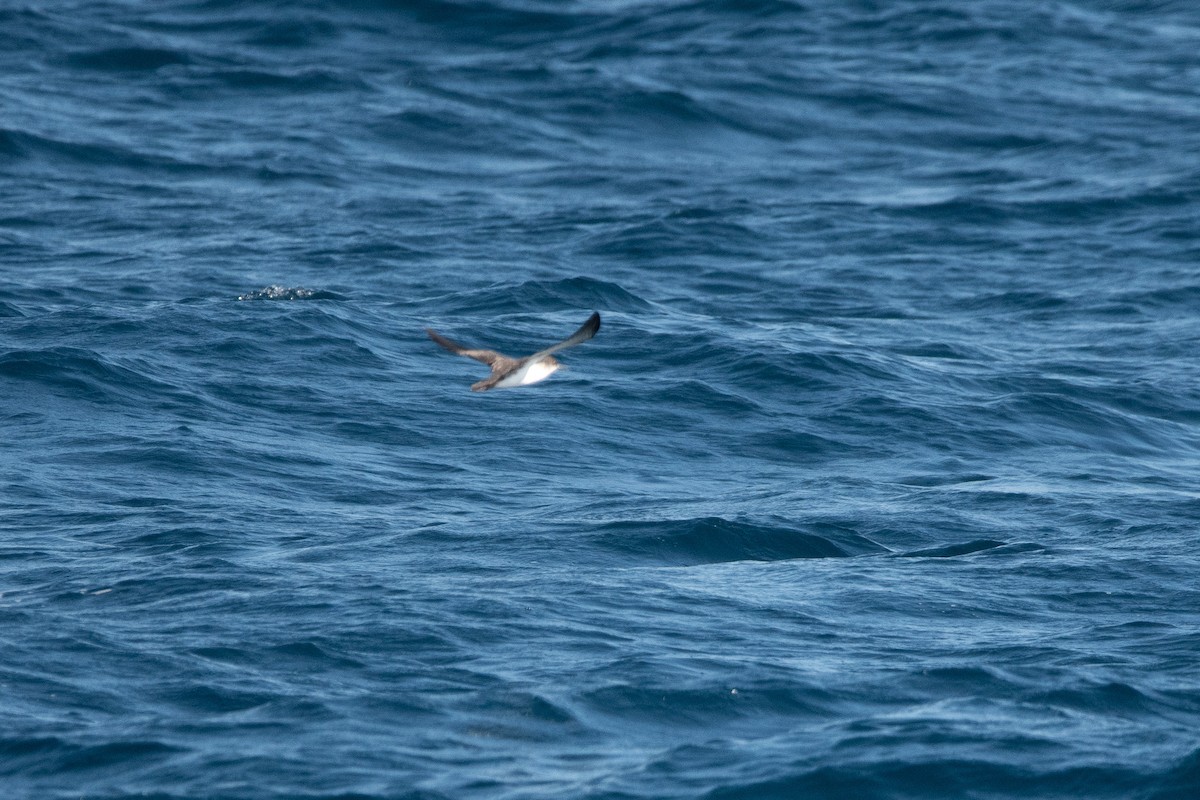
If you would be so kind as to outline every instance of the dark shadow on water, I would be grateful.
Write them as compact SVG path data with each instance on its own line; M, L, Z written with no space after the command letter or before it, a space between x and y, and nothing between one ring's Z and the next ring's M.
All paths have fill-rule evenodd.
M716 516L692 519L641 522L625 521L603 525L595 539L601 547L637 559L672 565L692 565L741 561L773 561L810 558L841 558L872 553L886 553L886 548L849 529L826 525L784 526L731 521Z

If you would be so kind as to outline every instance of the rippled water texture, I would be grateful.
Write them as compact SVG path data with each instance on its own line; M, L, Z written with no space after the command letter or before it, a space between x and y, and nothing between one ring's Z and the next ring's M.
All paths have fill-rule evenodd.
M41 800L512 798L779 798L1189 800L1200 796L1200 243L1200 13L1188 2L665 2L492 0L304 3L167 1L0 3L0 795ZM422 329L521 356L566 336L596 310L604 319L596 339L560 354L568 368L533 388L470 393L487 368L436 348Z

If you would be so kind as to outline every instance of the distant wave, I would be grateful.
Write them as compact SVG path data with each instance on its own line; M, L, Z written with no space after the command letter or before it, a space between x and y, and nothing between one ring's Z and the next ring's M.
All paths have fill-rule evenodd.
M180 65L189 63L189 57L185 52L171 49L140 47L117 47L94 50L77 51L67 58L71 66L106 71L153 71L169 65Z
M449 313L473 315L491 315L516 312L575 311L586 309L603 309L609 311L636 312L651 307L647 301L629 292L616 283L584 277L576 277L556 280L533 280L509 284L494 284L431 299L425 302Z
M813 558L842 558L854 555L888 552L886 548L855 532L819 526L790 527L733 521L717 517L650 522L614 522L600 526L593 538L599 546L635 558L669 565L684 565L753 560L760 561Z
M103 403L120 403L136 398L139 403L156 402L166 407L195 407L198 398L195 394L156 377L148 364L134 366L114 363L97 353L81 348L57 347L48 349L8 351L0 354L0 375L68 393L72 397Z
M242 301L268 300L275 301L316 300L342 300L346 299L343 295L327 290L318 290L301 287L288 287L280 285L272 285L237 296L237 300Z

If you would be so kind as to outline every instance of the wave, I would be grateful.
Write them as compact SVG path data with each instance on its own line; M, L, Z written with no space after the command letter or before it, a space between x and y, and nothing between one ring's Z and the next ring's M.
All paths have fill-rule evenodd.
M13 318L25 316L25 313L15 304L0 300L0 318Z
M138 72L155 71L167 66L189 64L192 60L186 52L174 49L128 46L78 51L67 56L67 62L73 67L92 70L115 72Z
M159 170L173 174L197 173L212 168L203 162L180 158L149 147L135 147L113 141L91 140L61 136L42 135L26 131L9 129L0 131L0 153L15 159L92 167L102 170L120 168L136 171Z
M245 36L245 41L249 44L273 48L297 49L317 46L321 44L332 42L338 38L341 28L336 24L327 20L309 17L300 19L274 19L256 20L248 24L253 29Z
M24 154L26 150L21 141L21 134L12 130L4 128L0 128L0 155L15 158Z
M1200 749L1196 749L1183 758L1156 781L1156 786L1147 796L1147 800L1193 800L1200 792Z
M517 162L521 157L546 159L547 154L545 137L523 129L528 120L514 118L501 135L494 126L480 125L478 108L440 103L424 103L419 107L382 115L373 121L368 128L380 144L411 159L412 154L422 152L446 156L447 160L429 164L428 158L415 160L421 168L456 169L471 169L463 161L469 153L477 159L493 160L503 169L503 162ZM481 98L475 105L492 105ZM493 109L491 113L501 113L501 109Z
M507 313L593 310L634 313L651 308L649 303L613 282L579 276L558 280L531 280L518 283L497 284L427 299L422 304L438 306L440 313L463 315L494 315Z
M63 392L75 398L101 403L122 403L135 399L140 404L149 401L157 405L160 410L195 408L201 403L197 395L154 376L150 365L133 366L114 363L94 352L81 348L58 347L42 350L17 350L0 354L0 375Z
M421 24L436 28L444 34L457 38L476 39L483 38L508 44L539 40L548 36L564 36L577 27L595 19L595 15L567 8L561 10L557 4L544 5L500 2L485 0L370 0L350 3L353 9L373 9L399 12Z
M679 566L742 561L771 561L817 558L844 558L857 555L887 552L886 548L854 531L822 525L807 525L803 528L732 521L719 517L701 518L652 522L628 521L613 522L601 526L591 538L600 547L633 559L666 565Z
M1188 440L1181 440L1176 432L1163 425L1149 424L1147 420L1105 406L1089 399L1072 396L1075 392L1020 391L996 400L989 404L988 411L1008 429L1032 441L1082 444L1090 449L1128 455L1155 453L1174 449ZM1163 415L1173 415L1172 409L1163 408Z
M785 776L727 784L705 795L708 800L740 800L745 797L760 800L791 800L798 797L831 798L856 798L860 800L901 800L905 798L978 796L979 787L986 787L983 796L1010 797L1079 797L1081 787L1087 787L1083 794L1094 800L1123 800L1141 795L1150 777L1139 771L1106 766L1092 766L1040 771L1016 765L971 758L924 759L913 756L898 755L890 759L793 770ZM1029 744L1014 742L1010 746L1026 749Z
M949 558L973 554L1004 547L1007 543L1001 541L985 539L969 541L895 554L904 557L937 558Z
M584 692L581 699L597 715L611 718L622 727L691 728L735 724L740 720L759 720L773 717L788 719L791 723L803 719L823 719L833 704L830 694L821 687L794 680L786 685L752 682L734 686L713 683L710 677L703 676L686 681L660 685L621 680L604 687Z
M8 737L0 738L0 753L5 756L4 772L11 774L55 774L60 772L97 771L135 767L142 768L183 751L161 741L136 739L89 744L73 742L59 737Z
M237 296L237 301L285 301L308 300L335 300L340 301L348 298L338 293L327 290L318 290L301 287L287 287L280 285L271 285L264 288Z
M172 91L179 93L199 93L217 84L234 92L246 91L253 93L263 92L296 93L323 92L341 92L368 89L366 82L354 77L331 69L314 67L294 69L270 69L241 67L216 69L199 74L189 75L186 81L178 81L172 84Z

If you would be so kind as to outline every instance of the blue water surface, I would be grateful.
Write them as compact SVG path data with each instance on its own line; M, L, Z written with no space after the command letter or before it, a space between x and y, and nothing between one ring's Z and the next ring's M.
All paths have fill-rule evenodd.
M1194 3L1012 0L944 1L324 0L53 0L0 3L0 792L5 798L462 799L991 798L1189 800L1200 796L1200 14ZM560 355L568 368L533 388L472 394L486 367L436 348L422 328L520 356L567 336L595 310L604 318L596 339Z

